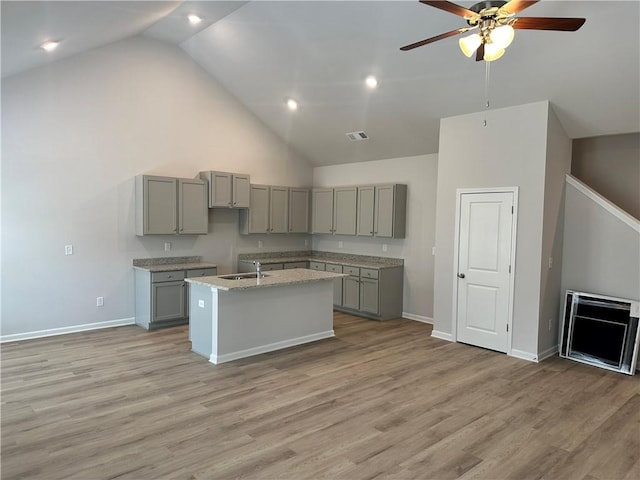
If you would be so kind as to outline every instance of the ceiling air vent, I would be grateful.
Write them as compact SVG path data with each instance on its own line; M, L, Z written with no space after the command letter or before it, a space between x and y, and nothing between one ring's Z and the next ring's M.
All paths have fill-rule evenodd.
M346 136L352 141L357 141L366 140L369 138L367 134L363 131L358 131L360 132L354 132L346 133Z

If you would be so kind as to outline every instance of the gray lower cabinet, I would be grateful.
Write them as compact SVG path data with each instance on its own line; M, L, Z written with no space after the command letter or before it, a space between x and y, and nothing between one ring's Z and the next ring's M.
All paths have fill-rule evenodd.
M343 266L343 273L350 275L343 278L342 307L354 310L360 310L360 291L359 268L353 267Z
M366 312L377 315L379 314L379 282L378 278L379 270L373 269L366 269L362 268L360 275L360 310Z
M343 292L343 278L339 278L334 280L334 305L339 306L343 304L342 298ZM326 264L325 268L327 272L338 273L343 273L343 269L342 265Z
M135 271L135 323L146 329L151 329L187 323L189 314L188 310L189 296L188 284L184 282L185 278L216 275L217 268L203 268L197 269L155 272L137 269Z
M343 290L342 305L335 304L334 309L378 320L386 320L402 317L403 291L403 266L375 269L377 268L360 268L343 266L343 273L349 273L348 277L343 277Z
M276 263L274 264L269 264L261 265L261 271L267 271L281 270L285 269L283 263Z
M309 268L309 264L310 263L302 261L304 262L292 262L284 263L283 265L283 269L288 269L305 268Z

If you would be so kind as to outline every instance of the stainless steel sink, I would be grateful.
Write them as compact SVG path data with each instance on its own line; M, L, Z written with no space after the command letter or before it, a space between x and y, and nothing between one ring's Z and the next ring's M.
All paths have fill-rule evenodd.
M227 280L236 280L255 279L259 279L270 276L263 273L259 274L255 272L249 273L241 273L226 275L222 275L218 277Z

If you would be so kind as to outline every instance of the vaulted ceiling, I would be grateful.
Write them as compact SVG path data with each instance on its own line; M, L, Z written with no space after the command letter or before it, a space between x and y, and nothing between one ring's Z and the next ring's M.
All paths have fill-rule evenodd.
M518 30L514 41L502 58L487 65L462 56L455 37L403 53L398 47L466 25L462 18L412 0L388 1L324 1L80 2L2 2L2 77L6 77L96 47L138 34L178 45L291 146L317 165L353 162L438 152L439 118L484 110L487 72L490 109L549 99L571 139L640 131L640 3L636 1L541 1L522 12L519 16L584 17L587 23L577 32ZM48 39L63 41L54 53L47 56L37 45ZM353 143L345 133L364 130L370 139ZM376 75L379 86L368 90L363 81L368 75ZM204 19L198 26L191 26L185 17L194 12ZM285 100L295 98L300 106L294 113L286 108ZM460 6L469 7L475 2L459 1Z

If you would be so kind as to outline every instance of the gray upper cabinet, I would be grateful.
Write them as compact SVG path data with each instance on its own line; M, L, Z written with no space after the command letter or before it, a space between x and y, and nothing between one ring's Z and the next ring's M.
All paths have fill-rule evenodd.
M374 213L375 191L375 187L371 186L364 186L362 187L358 187L358 202L357 225L357 236L374 236Z
M317 188L312 190L312 233L325 234L330 234L334 233L333 222L333 211L334 193L332 188Z
M364 236L373 236L387 238L405 238L406 206L407 186L402 184L367 186L358 187L358 226L357 235Z
M138 175L135 180L136 212L136 235L172 234L208 234L208 217L206 193L206 183L198 179L180 179L169 177Z
M209 189L208 204L209 208L223 207L226 208L249 208L250 202L250 176L245 174L238 174L226 172L210 171L200 172L200 178L207 181L209 185Z
M263 233L287 233L288 227L289 189L284 187L252 184L250 187L250 209L240 211L240 233L244 234Z
M334 189L334 202L333 225L333 233L344 235L356 235L357 197L357 187L339 187Z
M309 189L301 188L289 188L289 208L288 229L289 233L308 233L309 229Z

